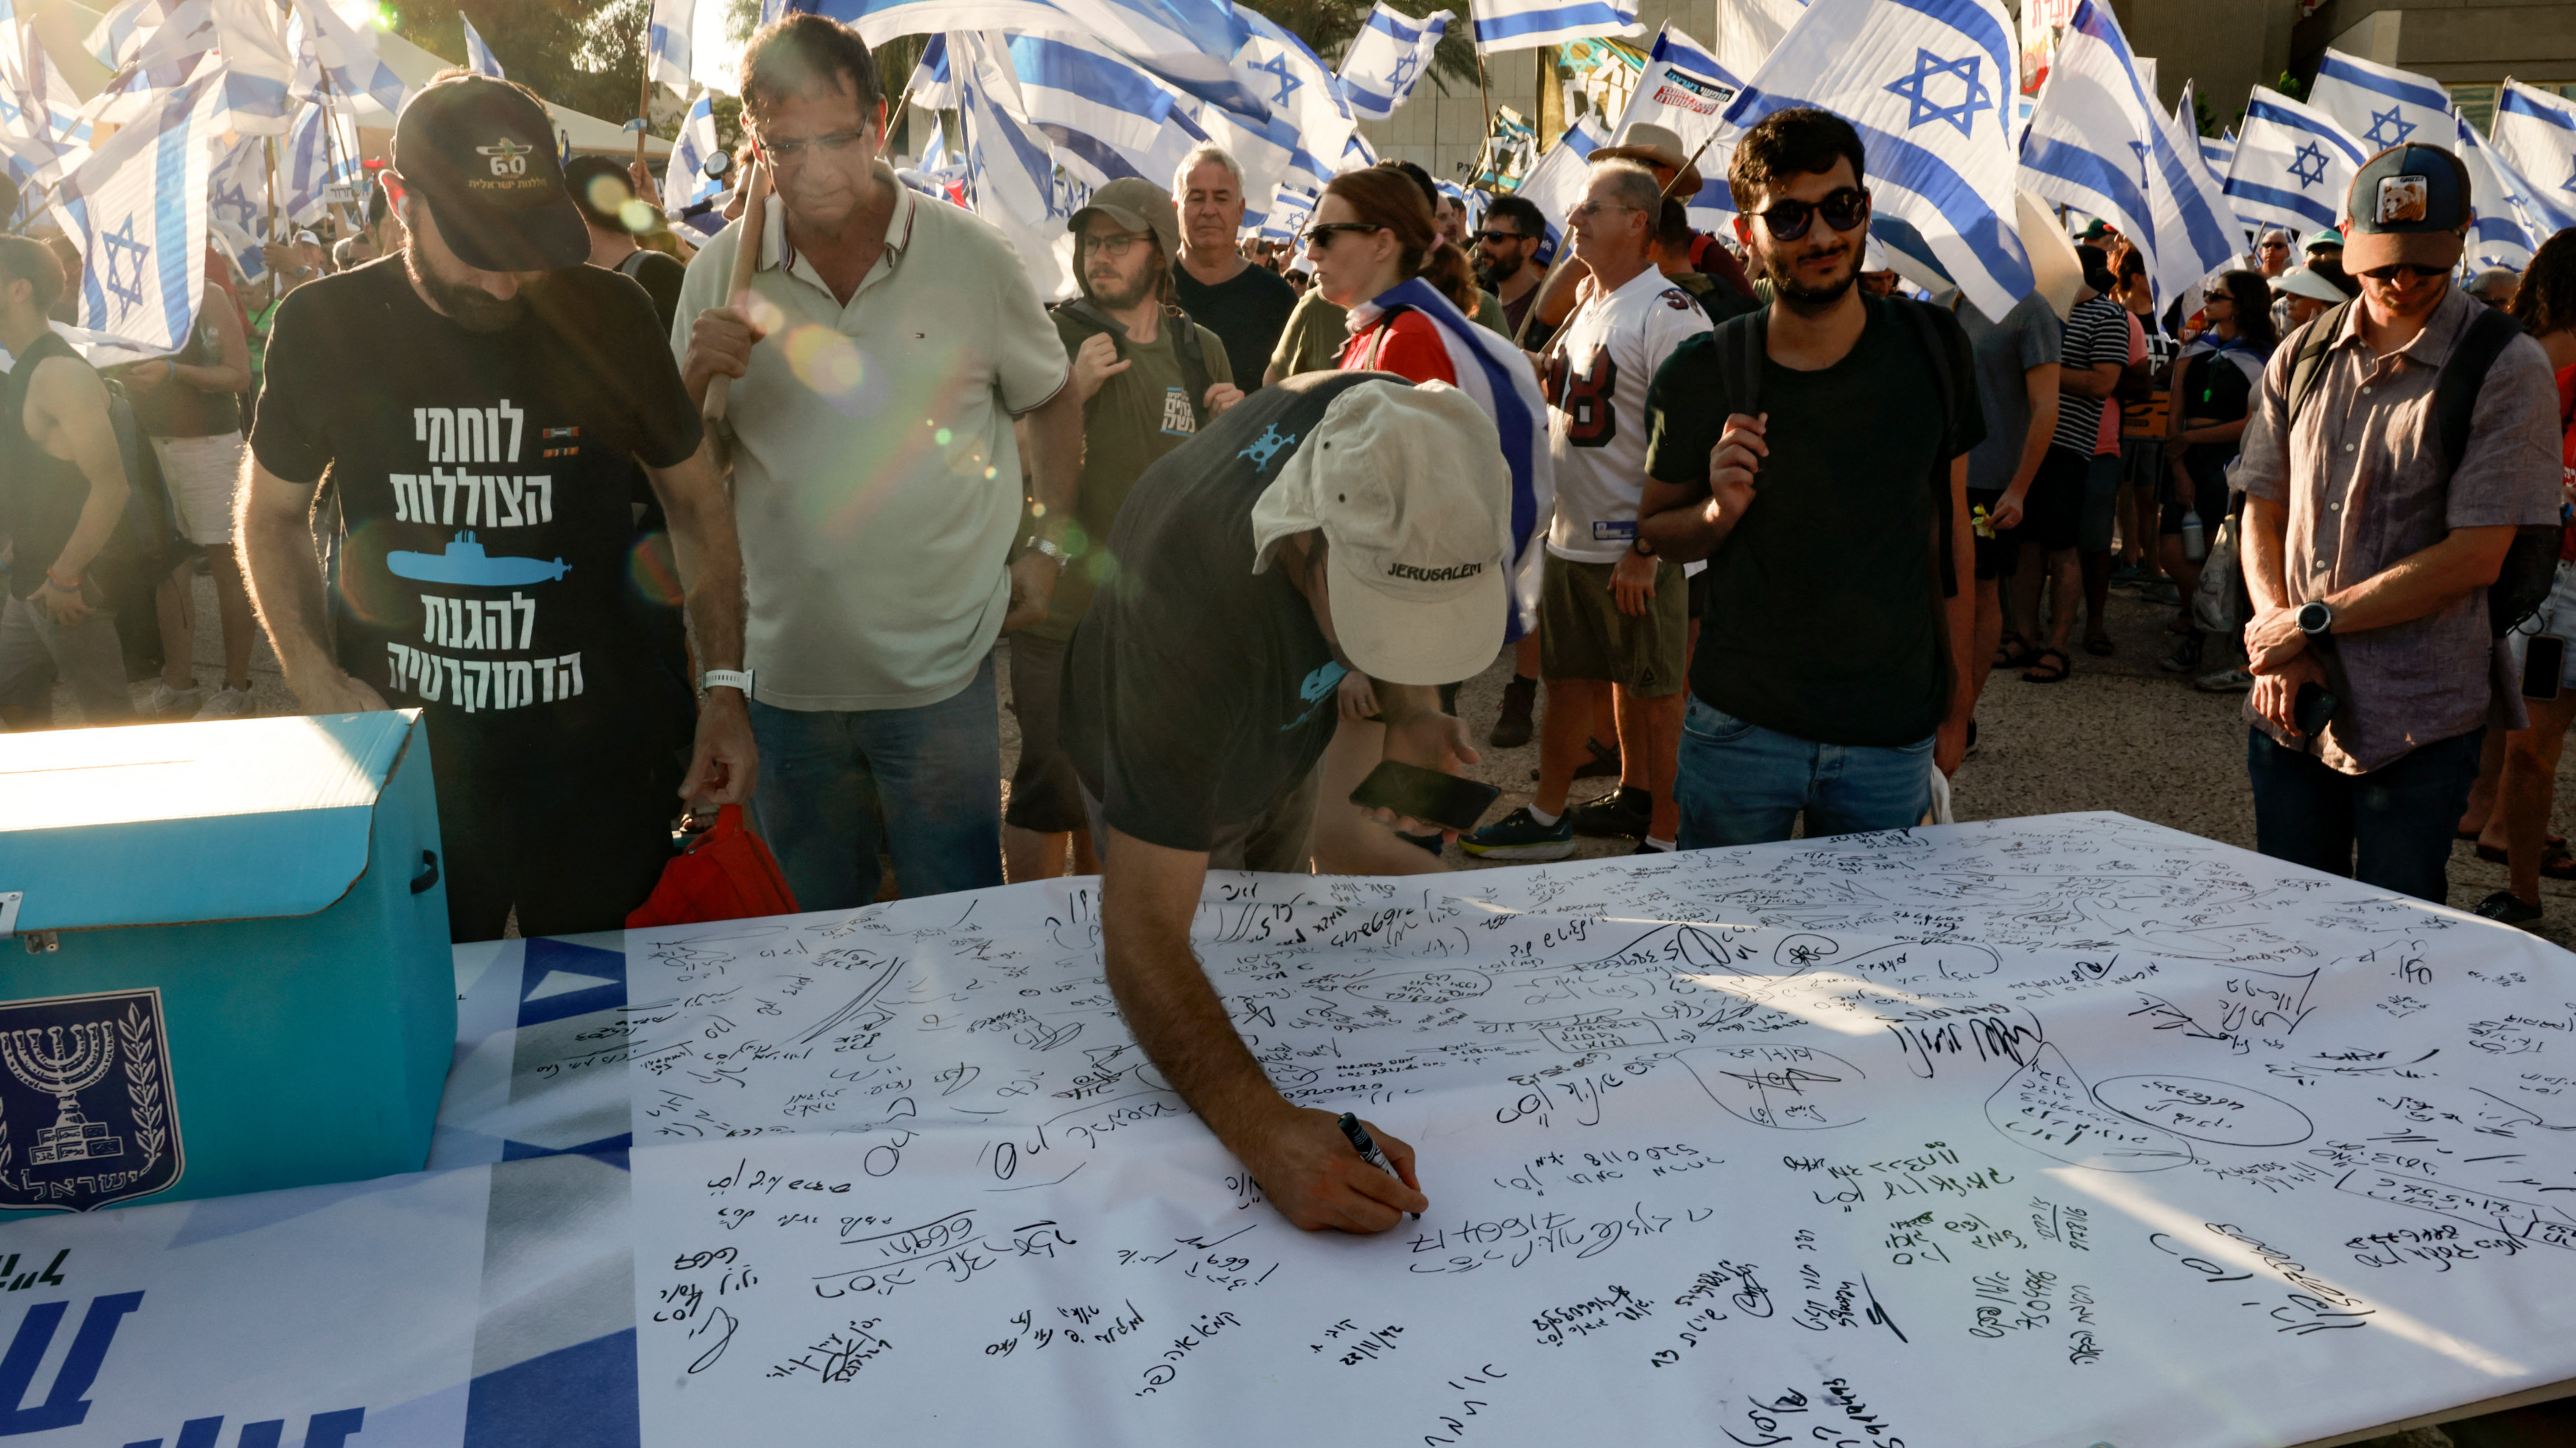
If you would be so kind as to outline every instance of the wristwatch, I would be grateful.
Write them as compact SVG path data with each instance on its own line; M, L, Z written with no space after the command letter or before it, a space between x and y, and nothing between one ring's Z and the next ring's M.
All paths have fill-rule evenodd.
M718 687L730 687L739 691L747 703L752 695L755 674L752 670L736 670L708 669L701 674L700 684L702 692Z
M2295 624L2308 638L2311 643L2323 642L2329 638L2334 620L2333 609L2324 600L2315 600L2301 606L2294 616Z
M1031 539L1027 545L1029 550L1047 556L1061 566L1069 562L1070 556L1067 550L1051 540L1040 537Z
M1646 537L1640 533L1632 539L1632 550L1640 556L1651 558L1655 557L1655 550L1651 543Z

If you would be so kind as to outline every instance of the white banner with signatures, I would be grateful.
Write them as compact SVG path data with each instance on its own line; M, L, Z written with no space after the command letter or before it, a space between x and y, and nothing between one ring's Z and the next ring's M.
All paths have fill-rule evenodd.
M1059 881L845 912L459 951L465 1024L434 1172L390 1181L0 1226L0 1257L36 1281L1 1280L0 1444L573 1444L886 1441L1305 1444L1322 1433L1410 1443L1636 1442L2269 1445L2328 1437L2576 1376L2576 960L2531 937L2108 814L1396 881L1212 877L1192 937L1237 1027L1292 1101L1360 1115L1417 1149L1431 1211L1374 1239L1297 1233L1139 1054L1102 982L1095 881Z

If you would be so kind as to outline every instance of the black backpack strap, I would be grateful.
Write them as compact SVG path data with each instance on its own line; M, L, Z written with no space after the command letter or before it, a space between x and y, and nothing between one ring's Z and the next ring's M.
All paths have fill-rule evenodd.
M2286 401L2285 435L2322 379L2323 363L2353 304L2347 300L2309 322L2294 360Z
M2518 322L2508 314L2491 307L2479 307L2445 364L2437 381L2433 407L2440 447L2447 466L2456 469L2465 453L2473 426L2476 403L2489 371L2512 340L2523 332Z
M1195 428L1203 430L1209 419L1205 399L1213 384L1198 334L1198 324L1183 310L1176 305L1166 307L1164 322L1172 329L1176 359L1182 373Z

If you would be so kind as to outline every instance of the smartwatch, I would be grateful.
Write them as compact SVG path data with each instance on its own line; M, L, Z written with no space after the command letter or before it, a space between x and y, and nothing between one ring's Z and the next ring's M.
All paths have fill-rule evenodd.
M2333 610L2324 600L2315 600L2301 606L2294 615L2295 624L2312 643L2323 641L2330 635L2334 620Z
M718 687L731 687L737 689L748 703L752 695L755 671L711 669L703 672L700 681L701 692Z

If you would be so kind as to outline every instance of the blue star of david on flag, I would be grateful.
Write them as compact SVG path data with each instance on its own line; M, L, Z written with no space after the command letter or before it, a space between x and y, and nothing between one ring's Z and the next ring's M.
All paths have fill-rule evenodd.
M1918 47L1914 71L1883 87L1884 91L1904 97L1910 105L1908 130L1937 119L1952 124L1963 136L1972 135L1973 116L1978 110L1996 110L1994 99L1978 78L1980 58L1974 54L1954 60L1943 60L1929 50ZM1956 105L1944 105L1927 93L1935 77L1956 77L1965 93Z
M2312 141L2301 145L2295 154L2289 173L2300 182L2303 189L2321 183L2327 166L2326 157L2318 145Z
M100 241L104 252L101 283L104 289L129 307L142 303L143 264L153 249L148 242L137 241L134 236L134 218L128 217L114 231L101 234Z
M1279 84L1278 94L1271 98L1273 104L1286 106L1292 92L1303 85L1303 81L1293 74L1284 55L1275 55L1266 63L1249 65L1245 68L1270 74Z
M1392 92L1404 92L1420 67L1418 56L1411 50L1406 50L1399 59L1387 82Z
M2393 107L2384 112L2371 110L2372 124L2363 137L2374 146L2384 148L2401 144L2419 127L2403 119L2400 108ZM2386 134L2393 129L2394 134Z

